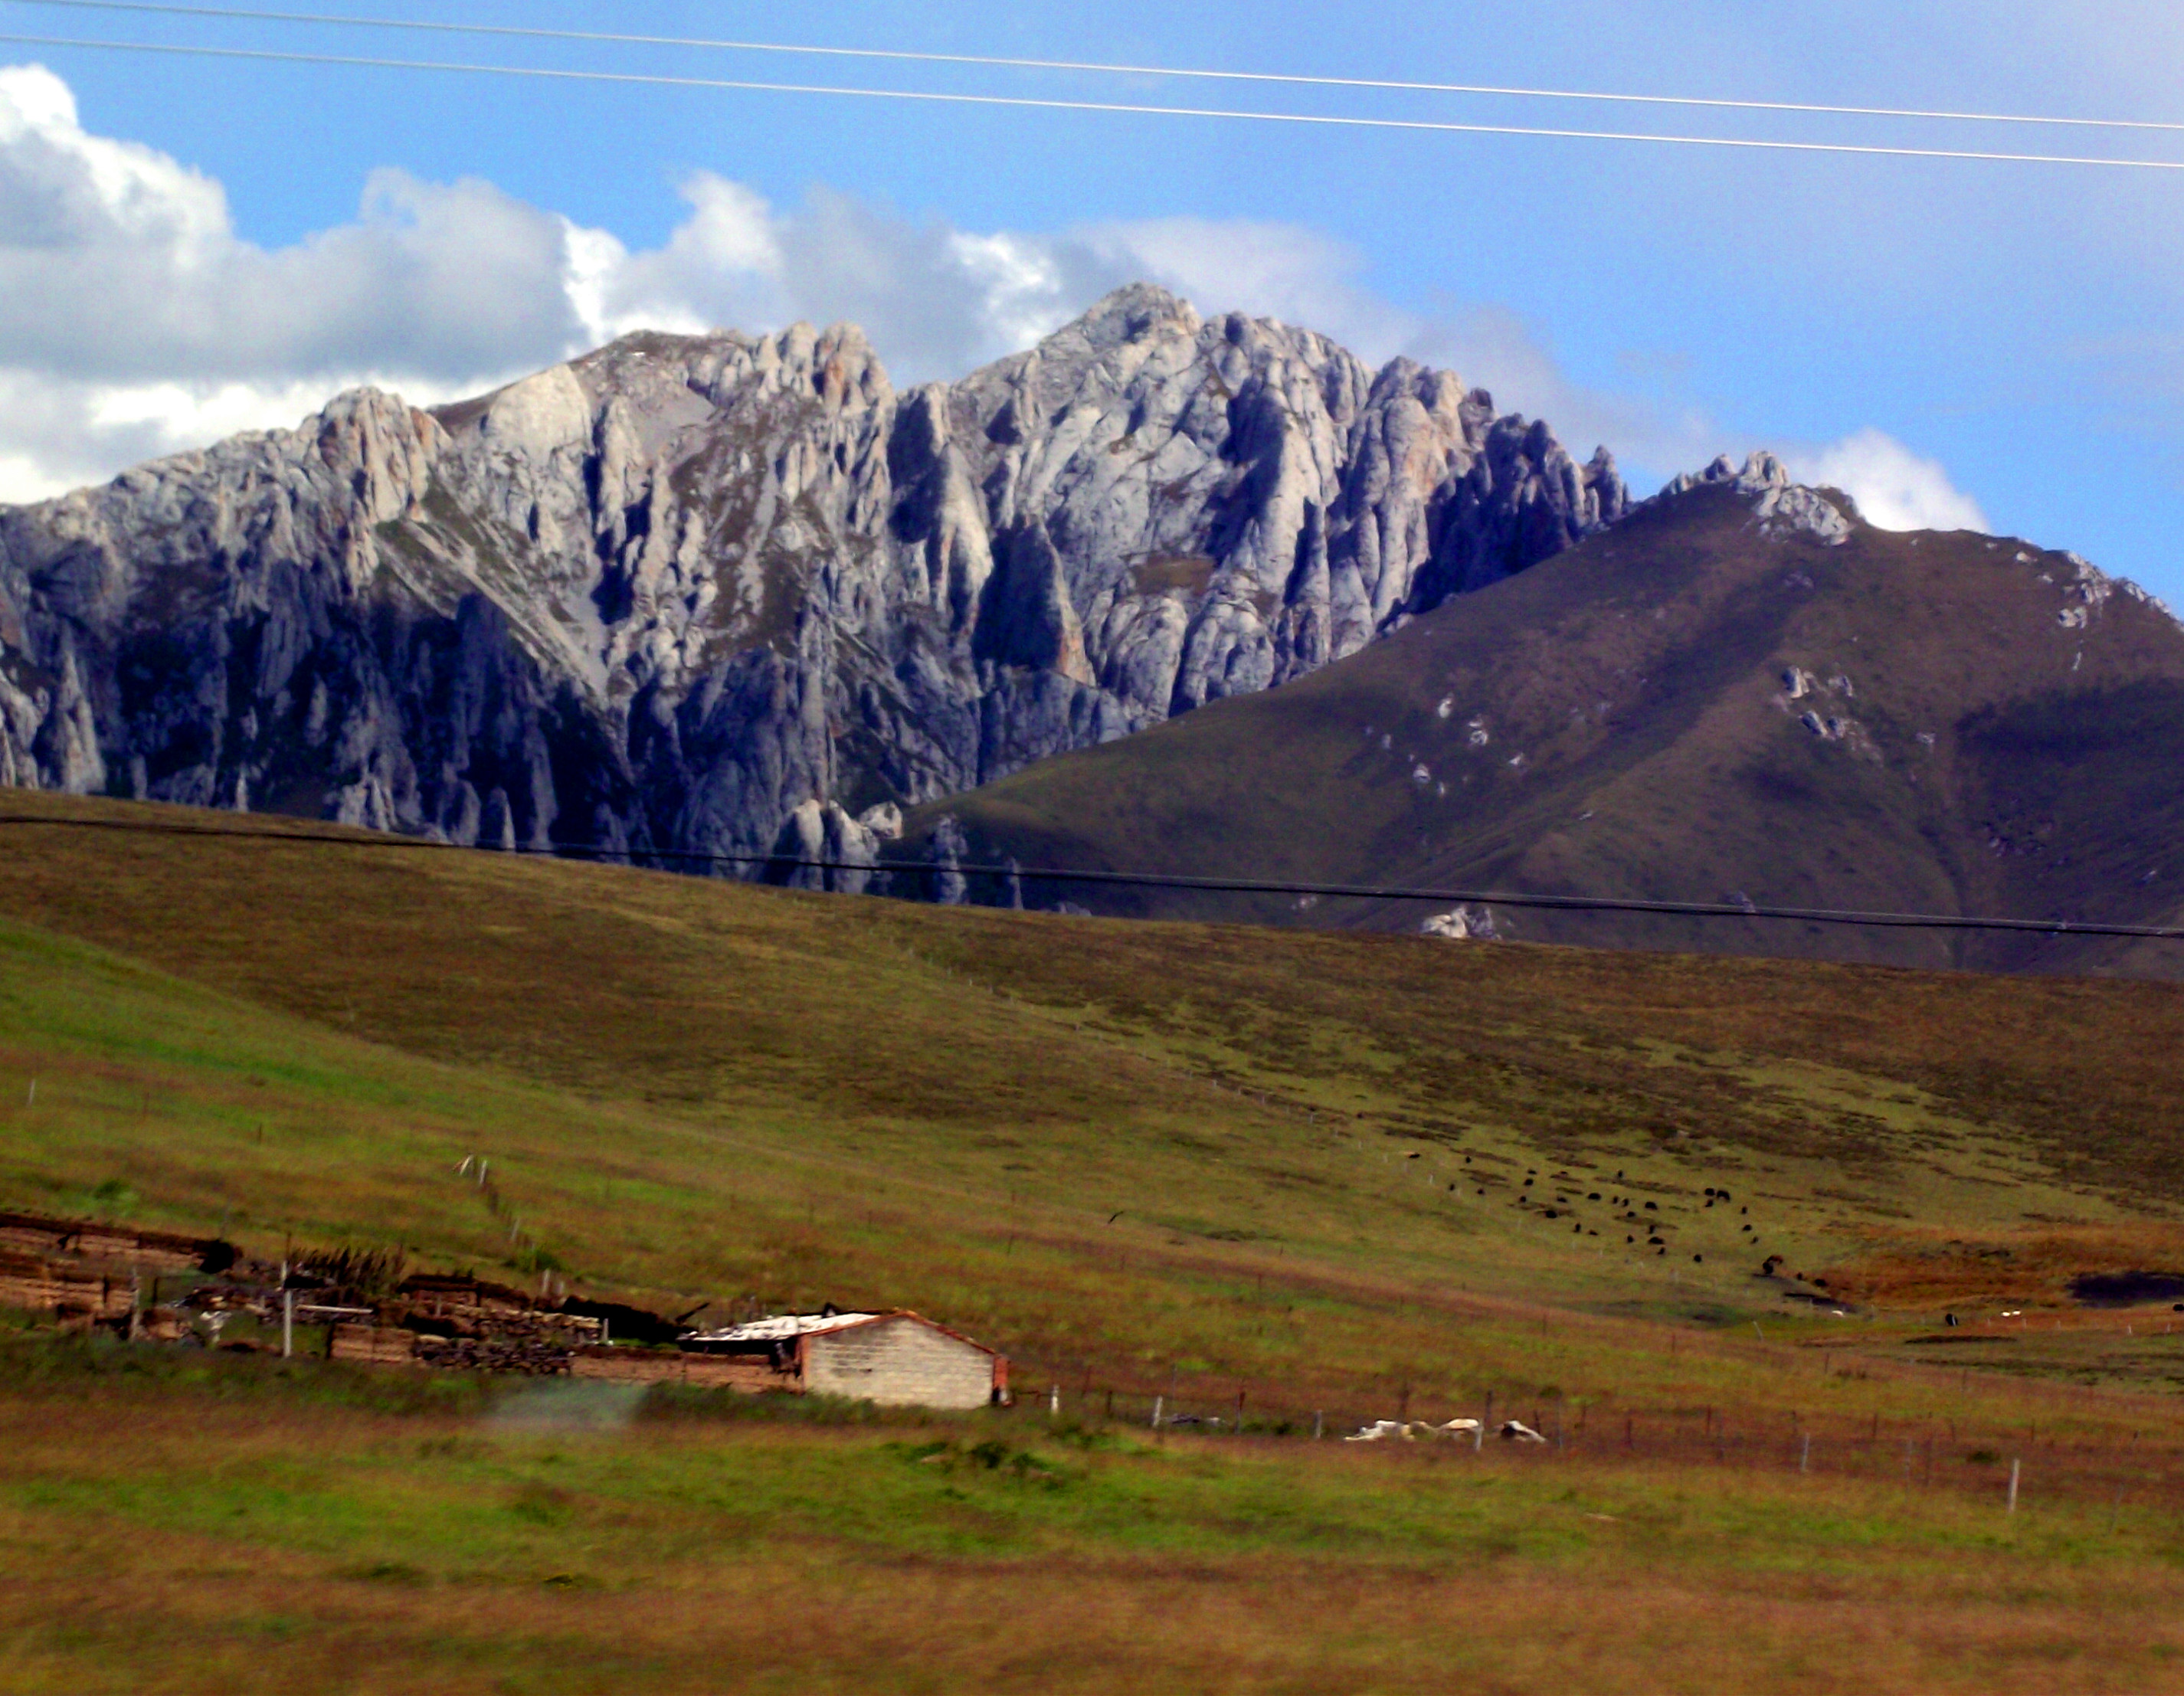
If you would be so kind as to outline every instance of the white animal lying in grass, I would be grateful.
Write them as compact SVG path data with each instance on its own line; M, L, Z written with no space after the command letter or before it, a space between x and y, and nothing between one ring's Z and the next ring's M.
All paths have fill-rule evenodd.
M1473 1435L1479 1430L1479 1420L1459 1418L1438 1425L1427 1421L1377 1420L1342 1440L1355 1442L1394 1440L1412 1441L1418 1439Z

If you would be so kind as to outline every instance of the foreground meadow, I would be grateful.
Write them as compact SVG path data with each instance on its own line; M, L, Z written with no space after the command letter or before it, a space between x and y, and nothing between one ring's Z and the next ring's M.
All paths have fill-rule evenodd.
M1042 1411L888 1423L850 1409L668 1401L200 1358L194 1367L18 1343L0 1414L0 1680L9 1691L438 1693L1102 1691L1143 1687L1240 1693L1491 1691L1981 1693L2173 1690L2184 1677L2184 1533L2175 1504L2055 1499L2030 1490L2013 1516L1990 1475L1928 1482L1577 1449L1358 1445L1052 1423Z

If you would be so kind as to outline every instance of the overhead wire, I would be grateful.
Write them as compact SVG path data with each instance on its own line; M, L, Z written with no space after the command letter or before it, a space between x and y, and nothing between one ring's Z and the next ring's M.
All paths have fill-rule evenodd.
M1262 111L682 76L538 66L493 64L12 33L0 35L0 43L17 46L559 81L1139 115L1150 115L1368 129L1528 137L1775 151L2168 170L2184 170L2184 161L1703 136ZM33 0L33 3L91 3L91 0Z
M1968 930L2159 940L2184 939L2184 928L2102 922L1770 906L1744 901L1714 902L1378 885L1120 871L1086 868L1028 868L1009 863L964 864L928 861L854 861L775 853L729 853L561 844L494 849L465 846L432 838L367 834L343 837L196 823L0 815L0 828L47 828L249 841L314 848L493 853L613 863L656 862L900 875L1167 889L1206 893L1268 894L1353 900L1485 906L1520 909L1635 913L1675 918L1753 919L1873 928Z
M2053 154L1580 129L1060 99L1054 98L675 76L656 74L382 58L187 44L64 37L0 33L0 44L176 57L472 75L493 77L713 91L753 92L939 104L1231 120L1332 128L1553 138L1820 154L1856 155L2184 172L2184 160Z
M1496 135L1777 151L2166 170L2184 170L2181 161L1400 119L687 76L531 65L506 65L187 44L0 33L0 43L80 50L596 83L1443 133ZM1217 892L1499 906L1506 907L1847 925L2164 939L2184 937L2184 929L2082 922L1580 896L1013 866L944 866L925 862L858 862L768 854L744 855L557 845L515 851L561 858L607 859L852 873L958 876ZM1733 100L1296 75L622 34L160 4L147 0L28 0L81 9L613 43L821 55L869 59L1446 93L1480 94L1752 110L2159 131L2184 131L2184 124ZM448 848L428 839L384 836L352 840L226 828L0 817L0 827L102 828L327 846Z
M158 0L10 0L13 3L214 20L300 24L320 26L511 38L599 45L627 45L926 64L1357 90L1618 103L1752 112L2176 132L2184 131L2184 122L1911 108L1898 108L1343 76L720 38L679 36L432 20L166 3Z
M5 44L191 57L588 82L1365 128L2131 169L2184 170L2184 161L2156 160L1411 120L697 77L538 66L471 64L184 44L4 34ZM1538 909L1848 925L2165 939L2184 937L2184 929L2142 925L1597 897L999 865L950 866L925 862L847 862L809 857L556 845L515 851L561 858L609 859L846 873L934 875L1389 901L1423 901ZM1596 101L1730 109L2159 131L2184 131L2184 124L1703 98L1190 69L616 33L153 3L153 0L27 0L76 9L609 43L829 56L850 59L1394 91ZM326 838L209 827L0 817L0 826L105 829L327 846L445 848L454 845L409 837Z

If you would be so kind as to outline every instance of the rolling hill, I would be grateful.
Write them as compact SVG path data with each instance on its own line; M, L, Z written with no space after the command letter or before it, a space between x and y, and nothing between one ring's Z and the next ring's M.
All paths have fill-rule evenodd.
M1737 473L1724 461L1552 561L1424 613L1382 643L1271 692L1209 706L1142 735L1054 759L910 816L905 850L981 863L1867 910L2163 924L2179 912L2184 814L2184 629L2162 605L2075 557L1976 533L1887 533L1855 519L1842 499L1797 488L1763 455ZM1540 940L1874 960L1925 966L2177 973L2184 963L2176 945L1496 909L1446 927ZM1412 930L1434 912L1418 905L1025 882L1022 900L1112 912ZM989 879L972 898L1003 898Z
M2074 1300L2073 1280L2184 1266L2184 1114L2173 1085L2184 987L2142 981L1985 975L940 907L780 890L149 805L18 794L0 816L0 1204L227 1233L261 1255L350 1245L514 1281L545 1273L670 1310L909 1304L1010 1351L1024 1397L1016 1409L946 1416L503 1382L219 1353L73 1345L0 1321L0 1682L25 1690L707 1692L736 1682L824 1690L1094 1692L1130 1676L1206 1691L1445 1690L1453 1667L1489 1688L1657 1689L1663 1665L1702 1695L2163 1689L2175 1667L2184 1346L2165 1303L2105 1311ZM1366 1420L1495 1413L1549 1432L1546 1443L1334 1442ZM507 1210L489 1212L458 1166L486 1156Z
M293 824L240 838L191 811L21 795L0 828L0 917L12 926L4 1074L27 1086L0 1173L19 1203L60 1209L115 1184L160 1221L237 1234L260 1250L292 1236L403 1241L434 1256L520 1273L527 1252L448 1175L465 1154L490 1153L536 1244L577 1277L659 1300L907 1301L1006 1336L1031 1358L1088 1350L1125 1372L1139 1325L1222 1374L1260 1370L1217 1335L1220 1309L1169 1311L1167 1280L1268 1271L1629 1312L1781 1307L1779 1290L1753 1275L1766 1252L1816 1275L1953 1235L1960 1242L2078 1235L2083 1269L2129 1269L2155 1252L2184 1166L2184 1123L2170 1066L2184 991L2163 984L1985 977L1232 927L1127 923L804 895L638 871L426 847ZM1618 1172L1658 1202L1680 1248L1674 1266L1588 1196ZM2068 1249L1995 1272L2002 1292L2061 1300ZM1735 1221L1701 1206L1709 1185L1769 1192ZM1530 1204L1526 1176L1578 1196L1552 1223ZM1038 1241L1052 1265L1034 1279L1008 1245Z

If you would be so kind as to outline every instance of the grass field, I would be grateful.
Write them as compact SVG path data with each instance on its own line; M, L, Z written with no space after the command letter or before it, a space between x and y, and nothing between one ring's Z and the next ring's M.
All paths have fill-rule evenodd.
M12 827L0 845L0 1202L231 1234L250 1247L398 1243L418 1265L571 1281L667 1308L911 1305L1008 1351L1027 1404L956 1424L646 1403L568 1430L460 1381L92 1355L26 1335L0 1358L0 1557L11 1573L8 1689L1095 1688L1131 1679L1203 1689L2176 1689L2184 1481L2184 1314L2079 1308L2067 1288L2080 1273L2184 1268L2177 989L952 912L371 843L257 820L298 840ZM1374 1416L1476 1414L1488 1400L1554 1437L1546 1450L1350 1448L1308 1437ZM14 795L12 817L219 826L199 814ZM1834 1319L1752 1275L1770 1253L1856 1304ZM454 1174L465 1154L489 1157L513 1225ZM1151 1398L1225 1424L1151 1440Z
M144 1377L48 1352L10 1359L20 1376L0 1412L0 1679L10 1691L1093 1691L1150 1685L1212 1692L1529 1690L1910 1692L2175 1689L2184 1649L2184 1548L2171 1510L2039 1499L2006 1517L1995 1489L1546 1453L1381 1450L1066 1428L993 1417L883 1429L657 1412L626 1427L584 1428L549 1388L390 1409L340 1375L222 1363Z

